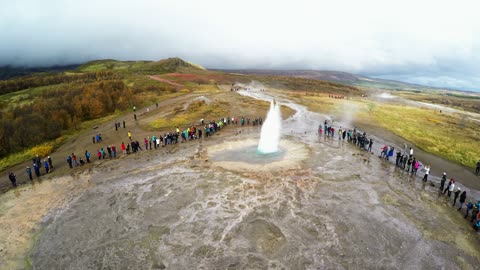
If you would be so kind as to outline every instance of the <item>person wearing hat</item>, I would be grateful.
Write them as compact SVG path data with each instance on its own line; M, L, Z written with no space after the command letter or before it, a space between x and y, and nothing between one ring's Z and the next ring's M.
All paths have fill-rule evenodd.
M47 160L49 164L50 169L52 170L53 168L53 162L50 156L49 157L48 155Z
M441 179L440 186L440 191L443 191L445 182L446 182L447 177L446 172L443 172L442 181Z
M454 198L452 206L455 206L456 201L459 196L461 191L460 187L457 187L456 191L454 193Z

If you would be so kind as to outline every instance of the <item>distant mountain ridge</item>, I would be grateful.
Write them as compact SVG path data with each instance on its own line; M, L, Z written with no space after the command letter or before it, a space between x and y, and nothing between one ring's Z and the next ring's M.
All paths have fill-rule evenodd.
M0 80L5 80L14 78L18 77L27 76L34 74L45 73L58 73L77 68L80 65L66 65L64 66L41 67L24 67L4 66L0 66Z
M257 69L235 70L227 70L223 69L222 71L227 72L243 74L269 75L282 76L286 76L310 79L328 81L358 86L394 90L405 90L420 91L426 89L435 89L431 87L418 85L397 81L375 78L338 71L300 70L267 70Z
M48 75L65 72L93 72L105 70L119 70L123 69L135 72L159 73L176 72L186 72L206 70L204 67L189 62L177 57L173 57L156 61L123 61L111 59L95 60L87 62L83 64L76 64L60 66L44 67L26 67L0 66L0 80L7 80L16 78L29 76Z

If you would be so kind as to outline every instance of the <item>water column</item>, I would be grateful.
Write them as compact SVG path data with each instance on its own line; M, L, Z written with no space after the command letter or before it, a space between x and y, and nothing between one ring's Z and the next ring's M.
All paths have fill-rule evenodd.
M259 153L266 154L274 153L279 151L278 145L279 145L281 129L281 118L280 105L272 100L270 105L270 109L264 122L262 126L260 139L257 150Z

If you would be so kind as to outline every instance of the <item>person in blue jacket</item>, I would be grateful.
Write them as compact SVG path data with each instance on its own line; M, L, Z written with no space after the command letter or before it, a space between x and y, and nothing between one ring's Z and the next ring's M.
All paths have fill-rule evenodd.
M33 165L35 174L37 177L37 178L41 176L40 171L40 170L39 166L35 163Z
M26 168L26 172L30 180L33 180L32 176L32 172L30 167L28 165Z
M46 174L50 173L49 172L49 164L46 159L45 161L44 159L43 163L46 171Z

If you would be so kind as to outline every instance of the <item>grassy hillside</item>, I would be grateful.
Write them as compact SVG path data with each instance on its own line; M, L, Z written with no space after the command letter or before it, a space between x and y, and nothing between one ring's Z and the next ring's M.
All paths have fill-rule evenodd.
M91 61L80 66L77 70L83 72L89 72L106 70L121 71L125 71L131 73L156 74L175 72L182 72L186 73L204 71L205 69L201 66L190 63L179 58L169 58L158 61L119 61L110 59Z
M42 73L0 81L0 165L4 168L25 160L35 151L51 151L65 140L66 135L73 136L82 130L89 129L84 125L128 111L134 104L137 108L174 97L193 94L207 94L219 91L218 85L229 85L236 82L249 83L254 80L273 87L345 95L360 95L364 92L358 88L331 82L307 79L276 76L245 76L207 70L202 67L177 58L169 58L158 61L120 61L108 59L88 62L74 69L53 73ZM236 113L231 106L209 107L200 104L195 110L202 114L213 117L227 112ZM191 121L192 115L186 115L184 111L169 117L180 123ZM167 125L164 123L151 124L151 129ZM238 113L244 113L240 107Z

